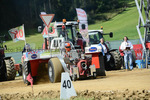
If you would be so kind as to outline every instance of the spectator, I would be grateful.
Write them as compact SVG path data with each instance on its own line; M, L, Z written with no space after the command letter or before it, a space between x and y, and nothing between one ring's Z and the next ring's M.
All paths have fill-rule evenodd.
M103 57L104 55L105 57L105 55L107 52L107 48L108 48L104 42L104 39L102 37L100 40L99 46L103 47L102 48Z
M24 52L28 52L32 51L31 46L30 48L30 44L27 43L24 47L22 53L23 55Z
M109 66L107 66L107 64L110 60L111 57L109 53L108 54L108 50L109 50L107 46L104 42L104 39L102 37L100 40L99 46L103 47L102 48L102 53L104 57L104 65L106 70L110 70Z
M124 61L126 70L129 70L128 63L129 61L130 66L130 70L134 69L133 68L132 59L132 51L131 51L133 48L133 46L131 42L129 40L128 42L128 37L126 36L125 35L124 40L121 44L120 49L123 50L124 54Z

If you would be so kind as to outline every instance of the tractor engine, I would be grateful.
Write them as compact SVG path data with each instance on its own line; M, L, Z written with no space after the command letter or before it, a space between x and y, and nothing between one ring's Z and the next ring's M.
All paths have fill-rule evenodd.
M85 54L82 53L82 51L78 50L77 49L78 53L77 51L78 56L79 57L75 59L74 62L75 67L77 67L78 68L79 76L87 76L85 77L90 76L90 72L91 58L90 57L86 57ZM71 56L75 55L75 53L71 53L74 54ZM79 53L79 51L80 51L80 52ZM77 57L77 56L76 55L76 57Z
M87 60L80 60L77 65L77 66L79 70L79 75L82 76L88 76L89 72L89 67L87 65Z

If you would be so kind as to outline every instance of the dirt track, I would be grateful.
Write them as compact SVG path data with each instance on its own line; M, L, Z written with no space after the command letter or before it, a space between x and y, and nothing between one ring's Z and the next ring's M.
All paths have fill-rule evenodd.
M102 97L104 97L104 99L115 99L124 98L128 99L132 98L141 98L146 99L150 98L150 69L146 69L138 70L140 69L136 69L132 71L127 71L127 72L123 70L116 71L112 71L106 72L107 76L105 77L97 77L97 79L79 80L78 80L75 82L73 82L74 87L78 94L78 96L82 96L87 97L103 99ZM14 96L16 100L16 98L19 99L26 99L39 97L42 98L59 98L60 84L61 83L41 83L36 85L35 84L33 88L34 90L34 96L30 93L28 92L32 92L32 90L30 86L27 86L23 83L22 78L23 77L17 77L15 81L0 82L0 99L13 99ZM118 96L119 94L119 98Z

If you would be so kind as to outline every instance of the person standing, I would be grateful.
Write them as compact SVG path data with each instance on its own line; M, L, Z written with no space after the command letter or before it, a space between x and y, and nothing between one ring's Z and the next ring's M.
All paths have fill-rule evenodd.
M104 57L107 52L108 47L105 45L104 40L102 37L100 40L100 43L97 45L102 47L102 51Z
M105 70L110 70L110 66L107 66L110 64L108 64L110 60L111 56L108 52L109 50L106 44L105 43L103 38L100 39L100 44L99 42L98 46L101 46L102 50L103 58L104 56L104 66Z
M132 59L132 51L131 51L133 48L133 46L131 42L129 40L128 42L128 37L126 36L122 39L124 40L121 44L120 49L123 50L124 54L124 61L126 70L129 70L128 61L130 65L130 70L134 69L133 68Z

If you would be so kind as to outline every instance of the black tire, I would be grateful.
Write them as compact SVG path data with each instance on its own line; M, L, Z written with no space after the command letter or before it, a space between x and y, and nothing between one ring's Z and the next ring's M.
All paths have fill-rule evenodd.
M132 61L133 67L136 67L136 62L135 64L136 56L134 51L132 51Z
M3 59L0 59L0 81L6 81L7 79L7 74L5 62Z
M31 71L30 70L30 62L29 61L25 61L24 63L23 61L22 72L23 80L25 84L29 85L31 83L26 79L28 75Z
M51 58L48 62L48 73L50 82L55 83L56 82L60 82L61 80L61 73L64 72L62 65L58 58Z
M112 54L110 53L108 54L111 56L109 61L107 63L107 57L105 55L104 59L105 65L105 70L108 71L113 70L115 66L115 63L113 62L115 62Z
M95 80L97 76L96 72L93 72L93 77Z
M110 51L111 57L110 59L111 59L109 63L111 70L120 70L123 62L122 63L122 59L120 53L119 53L115 51L111 52Z
M4 60L6 65L7 73L7 80L14 80L16 76L16 72L14 64L14 59L12 57Z
M19 71L18 69L19 76L22 76L22 64L19 64Z

